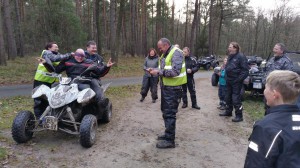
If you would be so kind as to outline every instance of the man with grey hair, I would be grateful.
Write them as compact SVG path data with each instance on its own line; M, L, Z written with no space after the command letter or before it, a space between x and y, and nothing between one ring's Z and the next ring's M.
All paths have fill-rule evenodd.
M273 49L274 57L273 57L268 61L266 65L266 69L267 75L273 71L276 70L288 70L292 71L293 69L293 64L292 62L285 52L286 49L284 44L282 43L276 43Z
M288 70L293 71L293 63L290 59L285 52L286 48L284 44L282 43L276 43L273 49L274 56L267 62L266 67L266 74L264 80L263 78L263 83L266 83L266 79L267 77L272 71L277 70ZM269 107L266 103L264 98L265 106L265 114L266 116L269 112Z
M165 132L161 135L158 136L158 142L156 146L158 148L175 148L175 140L176 118L176 113L178 112L178 108L182 93L182 85L187 82L186 70L185 66L184 57L182 51L176 47L172 46L170 42L167 38L162 38L158 41L157 46L159 50L162 54L159 63L159 68L157 69L153 68L149 68L148 71L153 75L160 75L161 97L161 109L163 116L165 127Z

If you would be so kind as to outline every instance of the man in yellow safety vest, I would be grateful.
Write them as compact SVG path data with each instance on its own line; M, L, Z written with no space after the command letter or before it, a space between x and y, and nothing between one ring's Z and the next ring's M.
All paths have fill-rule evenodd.
M187 83L187 78L185 65L184 58L182 51L178 48L171 45L170 41L166 38L161 38L158 42L157 46L159 50L162 54L159 61L159 68L157 69L149 68L148 71L153 75L160 75L161 95L161 108L165 125L165 132L161 135L158 136L158 142L156 146L158 148L175 148L175 138L176 118L176 114L178 110L179 103L182 95L182 85Z
M68 53L64 55L58 53L58 46L56 42L50 42L46 44L45 48L46 49L42 51L42 53L40 57L44 59L49 63L54 65L55 66L59 64L59 61L65 60L70 58L72 53ZM42 63L41 62L38 66L35 74L33 88L35 88L43 84L49 87L56 81L56 78L45 75L47 73L49 73ZM34 101L34 113L37 119L38 119L45 110L49 103L45 100L40 98L35 98Z

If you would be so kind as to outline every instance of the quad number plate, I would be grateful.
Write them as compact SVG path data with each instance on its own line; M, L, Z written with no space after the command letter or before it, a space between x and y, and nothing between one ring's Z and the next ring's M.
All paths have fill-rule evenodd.
M50 130L54 130L57 131L58 127L58 121L56 117L50 116L45 116L43 123L43 127Z
M260 83L254 82L253 84L253 88L258 89L262 89L262 83Z

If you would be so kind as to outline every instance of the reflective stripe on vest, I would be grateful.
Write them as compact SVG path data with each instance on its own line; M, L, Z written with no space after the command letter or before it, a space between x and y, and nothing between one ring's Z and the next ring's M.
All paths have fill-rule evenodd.
M185 64L185 60L183 59L182 67L179 75L174 77L162 77L163 81L163 84L166 86L179 86L184 84L187 83L187 78ZM178 50L182 52L181 50L175 47L172 47L174 48L170 51L165 60L165 65L164 69L167 70L173 69L172 68L172 64L171 60L175 51ZM162 54L163 55L159 58L161 59L165 56ZM160 60L159 63L160 64ZM158 66L160 67L160 65Z
M55 82L58 82L58 79L54 77L46 76L45 75L46 73L50 73L49 72L45 67L44 65L40 63L37 68L34 79L38 81L49 83L51 84ZM53 65L56 66L60 63L58 62L53 62ZM41 56L42 58L42 56L46 50L43 50Z

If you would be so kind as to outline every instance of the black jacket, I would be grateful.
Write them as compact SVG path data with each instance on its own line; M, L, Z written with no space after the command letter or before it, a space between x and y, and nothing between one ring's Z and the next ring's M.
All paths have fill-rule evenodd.
M187 56L186 58L185 56L185 63L186 69L191 69L192 71L192 73L187 73L187 77L189 78L193 78L193 74L197 72L199 69L198 64L195 57L191 56Z
M66 71L67 76L72 78L72 79L84 72L88 67L92 65L96 65L93 60L87 59L86 59L82 62L77 62L72 56L72 58L62 62L57 66L55 67L55 71L56 73L60 73L64 71ZM110 68L106 66L97 66L97 68L90 73L84 76L93 77L94 77L94 74L98 76L102 76L100 75L105 74L109 71Z
M237 54L231 55L229 56L225 68L226 74L225 78L227 82L231 82L233 83L237 82L241 82L248 76L249 72L249 67L247 63L247 59L244 55L240 53L235 53Z
M299 108L295 105L281 105L270 108L270 114L266 115L261 121L256 122L253 127L253 131L249 139L249 146L245 162L245 168L299 168L300 164L300 112Z

